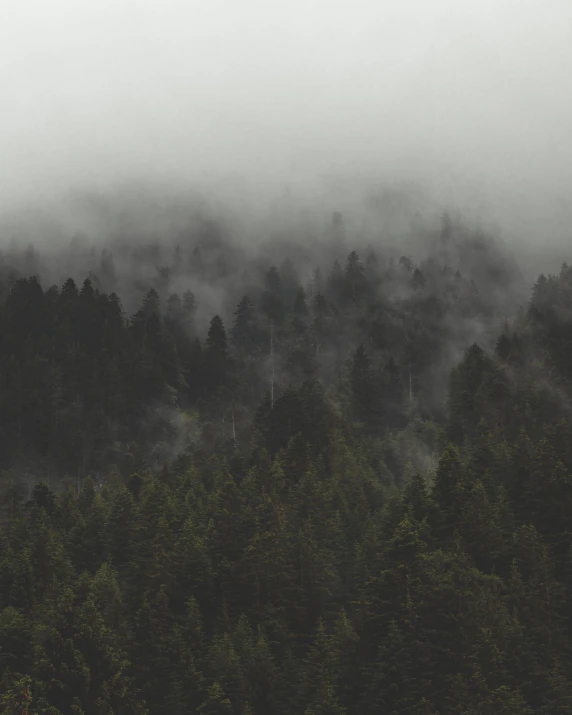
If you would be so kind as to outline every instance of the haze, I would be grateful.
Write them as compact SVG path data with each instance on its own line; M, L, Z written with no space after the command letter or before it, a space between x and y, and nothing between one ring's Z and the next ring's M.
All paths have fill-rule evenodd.
M381 0L264 2L260 0L211 0L204 2L121 0L28 0L18 4L2 0L0 24L0 81L2 89L0 120L0 204L3 208L79 189L110 187L126 181L171 181L183 186L226 181L256 187L304 186L303 182L341 177L345 182L415 181L429 188L444 201L498 221L507 235L531 246L559 245L569 237L572 121L569 81L572 74L572 5L565 0Z

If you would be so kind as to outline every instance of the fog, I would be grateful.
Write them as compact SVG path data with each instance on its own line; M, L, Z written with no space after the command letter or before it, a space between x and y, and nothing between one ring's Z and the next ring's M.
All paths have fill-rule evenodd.
M438 201L499 225L505 238L532 254L556 255L569 237L572 208L569 191L572 171L572 105L568 90L572 67L572 6L565 0L360 0L345 2L312 0L271 3L260 0L161 1L127 0L27 0L19 4L3 1L0 22L0 85L2 89L0 120L0 208L37 205L84 190L109 191L132 182L160 183L178 190L247 194L252 205L274 196L317 197L338 181L338 195L383 183L413 182Z

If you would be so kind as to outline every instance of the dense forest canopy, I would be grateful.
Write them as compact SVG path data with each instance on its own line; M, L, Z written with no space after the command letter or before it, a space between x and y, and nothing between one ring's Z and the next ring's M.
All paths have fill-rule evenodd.
M385 237L378 205L366 222L336 210L320 222L279 223L268 236L255 227L256 240L234 235L232 222L201 211L160 222L142 237L124 215L102 240L76 235L64 249L5 240L0 261L0 713L153 713L217 715L523 715L572 713L572 414L572 269L564 262L558 275L540 275L530 292L515 259L497 238L444 211L436 224L414 215L400 241Z

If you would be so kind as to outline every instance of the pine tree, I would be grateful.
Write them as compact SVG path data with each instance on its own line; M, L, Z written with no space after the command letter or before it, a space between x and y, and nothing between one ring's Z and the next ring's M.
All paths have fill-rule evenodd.
M303 287L299 287L297 291L295 300L293 308L294 313L298 316L302 317L308 315L308 307L306 298L306 294Z
M403 426L403 401L404 391L399 368L391 356L385 368L386 385L383 392L384 417L387 425L398 428Z
M345 268L345 281L346 293L349 300L355 303L363 296L365 290L366 284L363 266L356 251L352 251L348 256Z
M231 332L232 342L237 349L244 351L248 355L253 356L261 349L261 330L258 322L253 303L248 295L245 295L239 303L235 312L235 322Z
M374 416L374 381L369 358L366 353L363 345L359 345L354 354L352 363L350 376L353 400L354 415L360 420L366 423L366 427L371 429Z
M230 365L228 353L226 331L222 319L216 314L211 321L205 345L204 364L205 386L207 390L213 391L219 387L225 385L229 378L229 371Z
M449 539L458 528L462 512L467 496L466 484L463 467L457 450L450 444L441 457L435 476L432 492L432 496L438 507L438 511L435 515L433 523L436 535L443 540Z
M208 691L207 697L198 710L199 715L234 715L235 711L231 701L224 692L219 682L215 681Z

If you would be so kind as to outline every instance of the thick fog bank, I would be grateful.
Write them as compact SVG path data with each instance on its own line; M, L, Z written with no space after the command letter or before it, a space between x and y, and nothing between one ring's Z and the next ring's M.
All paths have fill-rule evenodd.
M211 177L210 181L185 182L169 180L124 181L100 185L79 183L73 190L28 198L0 211L0 248L35 246L45 257L67 252L71 241L80 237L96 248L118 240L134 245L156 240L175 241L183 236L199 215L225 225L226 237L248 252L258 251L261 245L274 241L301 242L307 249L323 239L334 212L342 213L348 240L425 257L432 248L424 231L437 227L445 211L459 218L469 230L487 233L515 257L527 286L531 287L539 274L556 272L563 261L570 259L569 226L557 213L524 221L524 216L495 207L475 190L445 182L441 184L395 178L391 180L376 179L364 171L352 174L305 175L250 181L241 176Z

